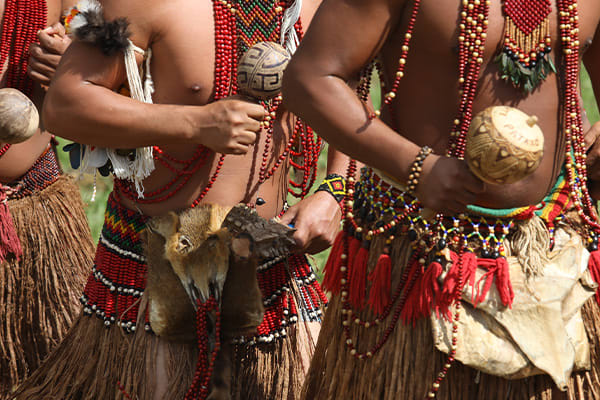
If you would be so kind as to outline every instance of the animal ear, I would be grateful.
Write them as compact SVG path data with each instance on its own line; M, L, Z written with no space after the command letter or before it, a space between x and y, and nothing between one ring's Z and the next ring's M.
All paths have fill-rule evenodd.
M190 239L185 235L179 235L177 242L176 249L177 252L180 253L185 254L189 253L192 249L192 243Z
M181 225L179 216L175 212L170 212L163 216L152 218L147 225L151 232L158 234L162 236L167 240L177 233L179 230Z

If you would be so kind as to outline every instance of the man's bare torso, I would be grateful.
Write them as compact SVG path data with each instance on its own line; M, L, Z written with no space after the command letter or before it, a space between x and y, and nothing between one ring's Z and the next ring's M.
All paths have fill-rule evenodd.
M413 36L407 63L406 73L393 104L401 134L419 145L428 145L433 147L437 154L445 154L450 130L458 109L458 22L461 2L457 0L423 0ZM542 164L533 175L521 182L510 186L488 186L486 193L481 197L482 206L502 204L506 207L537 203L552 185L564 157L564 136L559 123L561 94L558 87L557 75L553 74L538 89L528 96L521 96L519 91L500 79L497 66L492 61L497 53L502 39L504 20L501 0L492 0L490 6L488 35L479 89L473 104L474 114L489 106L501 104L514 106L529 114L537 116L545 137L545 150ZM597 0L579 0L580 41L583 52L594 37L600 20L600 10ZM395 26L382 51L388 81L394 76L401 44L406 28L406 21ZM562 57L557 55L561 48L559 34L557 30L558 21L555 0L550 18L553 44L552 56L557 66L561 65ZM412 1L407 1L403 15L407 18L412 7ZM389 117L384 115L385 120L389 123ZM586 120L584 128L590 127Z
M215 57L213 3L209 0L194 1L177 0L168 2L152 1L141 6L141 2L115 7L114 15L108 14L108 19L126 15L131 22L132 41L142 49L152 48L152 64L151 69L156 91L153 96L153 103L203 105L213 100ZM266 135L263 131L259 136L257 142L245 156L228 155L216 183L205 198L205 202L215 202L226 205L232 205L241 202L255 203L259 196L267 203L257 209L264 217L272 217L280 211L287 194L287 182L288 164L283 164L271 179L259 186L258 181ZM214 158L196 174L182 190L170 199L158 204L136 205L129 201L129 207L138 208L148 215L162 214L167 210L185 208L196 198L206 185L214 170L218 157ZM281 113L276 123L272 146L273 150L268 157L268 168L273 165L285 147L294 121L290 113ZM157 170L145 182L145 189L151 191L162 186L172 178L172 173L157 163ZM196 145L169 145L162 148L176 157L187 158L193 154ZM301 18L306 27L319 2L314 0L304 2Z

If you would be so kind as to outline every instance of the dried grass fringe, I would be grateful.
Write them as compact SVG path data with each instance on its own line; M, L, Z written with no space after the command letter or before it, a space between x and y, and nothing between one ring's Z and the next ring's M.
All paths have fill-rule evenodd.
M6 399L8 395L26 376L37 368L40 363L62 338L73 322L79 310L79 297L93 262L94 247L78 189L70 177L62 177L47 188L31 196L7 202L25 254L18 263L14 258L0 264L0 399Z
M161 398L165 400L183 399L192 381L197 358L196 345L167 342L141 329L128 335L115 325L105 328L102 320L92 316L81 315L63 341L41 366L19 389L13 398L18 400L45 399L78 400L125 400L127 394L131 399L150 400L157 398L157 357L160 350L165 367L167 392ZM308 348L311 354L315 347L308 325L300 322L288 329L287 338L271 344L252 347L237 346L233 367L232 398L249 400L266 399L298 400L309 358L301 356ZM141 300L138 326L144 326L147 299L144 295Z
M270 344L265 344L254 347L248 347L236 346L235 350L233 376L238 378L232 383L232 400L239 400L243 399L252 400L262 399L293 400L299 399L308 364L314 350L314 345L308 324L299 322L287 330L287 338Z
M433 343L429 318L420 320L414 328L399 323L380 352L370 360L358 361L351 356L347 348L341 322L341 301L337 295L331 301L326 313L310 368L303 389L302 398L308 400L344 399L359 400L373 399L380 400L411 400L424 398L446 360L447 356L436 350ZM436 398L443 400L553 400L558 399L579 400L600 399L600 308L593 297L583 306L582 313L591 349L592 370L574 373L569 381L567 393L559 391L548 376L536 376L518 380L508 380L478 372L455 361ZM352 325L352 336L360 351L366 351L380 339L389 323L389 318L378 327L358 330ZM409 244L400 238L395 241L392 249L393 269L392 288L396 287L407 258ZM375 263L383 244L376 241L369 262L370 270ZM363 318L374 319L370 311L366 310L361 314Z

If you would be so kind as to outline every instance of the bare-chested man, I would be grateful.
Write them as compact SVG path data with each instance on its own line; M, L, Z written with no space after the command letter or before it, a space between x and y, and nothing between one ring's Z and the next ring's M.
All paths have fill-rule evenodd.
M78 188L70 178L62 177L51 142L51 135L40 126L40 131L27 141L10 146L0 140L0 201L6 201L10 215L0 215L4 227L18 234L22 254L18 259L13 251L16 240L6 240L0 244L0 279L2 286L0 294L0 398L5 398L12 389L38 366L40 362L63 336L78 312L78 296L84 284L87 270L92 263L93 245ZM11 87L21 90L33 100L40 110L45 92L41 85L48 85L62 54L70 43L58 21L62 10L72 5L73 1L22 1L2 0L0 4L0 12L3 32L0 46L2 50L0 88ZM4 238L11 235L2 229Z
M600 98L600 9L596 1L372 0L325 0L284 77L284 94L288 107L315 127L332 145L372 167L363 170L346 217L345 237L349 244L336 252L324 281L337 294L329 305L305 389L307 399L413 399L417 398L504 399L599 398L598 307L592 298L579 308L594 291L594 285L585 286L588 295L580 297L578 307L549 306L579 290L578 279L590 278L585 269L566 274L577 285L562 290L552 276L575 265L587 265L587 247L591 254L589 272L597 278L597 216L584 185L586 147L596 143L600 125L591 126L582 109L578 85L579 60L583 60L590 73L596 94ZM529 177L510 185L484 183L475 177L463 160L465 136L472 117L489 106L507 105L537 116L545 137L544 152L540 167ZM379 120L346 84L376 57L381 66L385 103ZM598 144L586 159L592 189L598 177ZM567 255L566 237L584 255L577 259ZM552 59L558 70L555 74L545 57ZM501 153L487 153L501 162ZM427 211L414 204L412 194ZM352 247L362 240L363 250ZM363 248L371 250L366 261ZM546 80L540 72L546 66Z
M288 190L289 161L278 162L279 156L308 150L303 164L310 167L310 131L297 132L297 142L286 148L295 127L295 117L279 108L272 135L260 128L266 112L261 105L229 96L237 52L256 38L279 41L279 19L294 2L254 1L134 1L104 0L101 6L86 4L79 8L104 15L104 22L94 16L94 24L72 21L76 38L63 59L45 101L44 116L49 127L61 136L96 147L129 149L155 145L155 171L143 181L144 197L139 199L135 185L126 180L117 180L108 205L107 216L98 248L95 268L82 297L85 314L96 314L99 318L82 316L66 339L43 366L21 389L21 398L112 399L127 395L142 399L183 398L194 374L194 346L168 343L145 331L151 328L146 322L144 290L146 268L139 234L148 218L187 208L203 201L229 206L242 202L255 205L260 215L270 219L283 213ZM338 203L332 194L320 191L286 210L282 222L295 225L298 253L285 262L266 260L258 275L265 300L265 320L248 346L239 346L233 396L245 398L295 398L304 375L311 342L310 332L300 327L318 324L323 295L303 254L320 251L330 245L338 228L341 214ZM123 56L131 50L125 30L136 50L138 64L146 66L146 89L150 71L154 83L153 104L147 104L117 93L127 81L132 94L138 72L129 70ZM300 19L306 27L319 1L303 1ZM344 161L332 150L328 171L343 173ZM297 284L303 296L294 299L288 293ZM227 155L222 163L218 152Z

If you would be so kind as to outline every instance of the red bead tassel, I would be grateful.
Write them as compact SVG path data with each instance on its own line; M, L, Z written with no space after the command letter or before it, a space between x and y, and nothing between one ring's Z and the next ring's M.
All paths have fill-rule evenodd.
M456 288L459 282L459 257L456 253L452 252L451 253L452 264L445 278L441 295L437 305L439 312L448 318L451 318L451 313L450 306L454 303ZM477 258L473 252L465 251L462 256L463 260L462 267L462 280L464 284L475 288L475 281L477 265ZM471 300L474 301L474 294Z
M365 242L358 251L352 262L352 269L350 272L350 279L349 300L355 310L361 310L363 307L366 294L367 265L369 256L368 241Z
M426 269L421 281L420 296L420 303L419 312L421 317L426 317L430 315L432 309L434 308L435 302L440 297L442 288L438 280L444 270L439 262L432 262ZM439 318L439 311L436 306L436 313Z
M478 259L478 266L486 268L488 271L481 277L477 283L477 291L478 293L475 305L485 300L485 298L491 287L495 278L497 288L503 305L511 308L514 297L514 294L510 280L509 267L507 260L503 256L496 259L490 259L484 258ZM483 288L479 292L479 283L481 280L485 280Z
M600 284L600 251L596 250L591 252L588 264L588 268L593 279L596 283ZM597 289L595 296L597 303L600 304L600 291Z
M423 268L419 262L415 260L412 265L407 266L410 270L406 282L415 282L409 290L405 297L406 300L401 312L401 317L405 325L411 324L414 326L417 319L418 319L419 299L419 294L423 271Z
M361 244L360 240L356 239L355 237L351 237L349 240L348 251L348 259L351 266L352 259L353 261L355 257L356 256L358 251L360 248Z
M22 255L22 250L20 241L16 231L12 217L8 208L6 193L0 188L0 263L4 261L10 253L12 254L19 260Z
M324 269L324 276L322 284L323 289L332 293L333 294L339 294L341 287L341 279L342 277L340 268L342 260L341 259L344 249L344 242L347 236L344 231L338 232L338 234L334 242L328 259Z
M369 299L368 304L377 316L381 316L391 300L391 270L392 266L391 257L386 253L382 253L379 258L375 268L368 278L371 284Z

